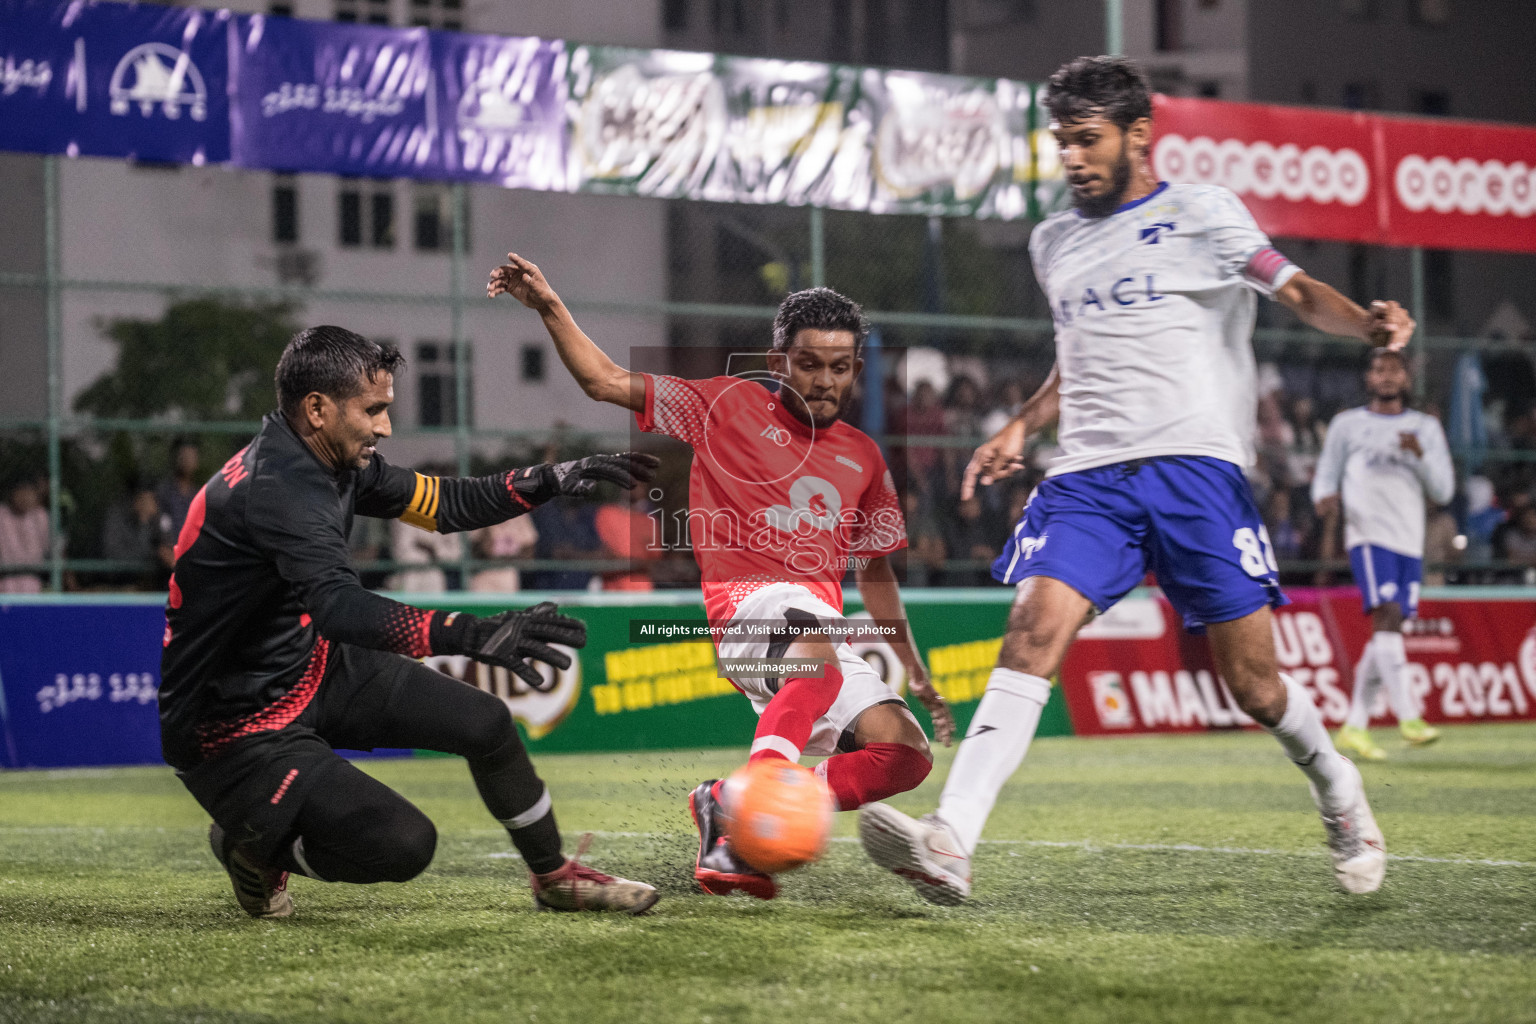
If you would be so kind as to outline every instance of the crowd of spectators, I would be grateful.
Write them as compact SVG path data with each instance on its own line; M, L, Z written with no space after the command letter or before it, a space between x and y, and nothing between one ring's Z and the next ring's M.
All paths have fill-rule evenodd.
M16 594L37 593L43 589L41 576L33 572L13 571L10 567L22 567L44 562L51 556L50 521L46 499L46 477L25 476L12 479L5 488L4 499L0 506L0 593Z
M1030 470L966 500L960 498L960 477L976 441L994 435L1015 414L1039 380L1009 376L982 386L974 377L959 372L941 389L928 378L886 391L886 426L895 474L903 479L910 548L907 557L907 580L914 585L969 586L991 582L987 568L1056 451L1049 436L1036 439L1029 455ZM1450 507L1427 510L1426 583L1536 583L1536 403L1522 405L1502 418L1489 447L1530 454L1531 461L1490 460L1476 467L1460 461L1463 484ZM1345 388L1355 388L1325 403L1307 393L1290 393L1280 367L1262 366L1255 427L1256 463L1248 476L1288 584L1347 582L1340 537L1324 538L1328 526L1313 510L1310 489L1331 416L1366 399L1345 372ZM1431 405L1426 410L1439 417L1442 410Z
M983 380L964 370L899 385L893 377L884 390L884 443L904 504L910 548L902 557L908 586L982 586L991 584L989 567L1056 451L1049 433L1031 443L1027 471L962 500L959 482L976 443L1002 429L1040 382L1024 373ZM648 589L657 583L695 584L698 577L686 550L655 551L653 509L638 494L597 502L555 502L501 525L464 536L432 534L395 522L358 518L350 543L368 586L414 592L460 590L503 592L524 589ZM1536 582L1536 406L1535 402L1499 416L1489 447L1530 454L1524 459L1458 460L1461 483L1451 507L1428 510L1426 582ZM1257 461L1249 476L1287 584L1347 581L1336 561L1342 545L1325 541L1326 524L1311 507L1310 488L1331 416L1364 396L1344 393L1329 401L1287 390L1285 373L1270 365L1261 370L1255 434ZM155 483L130 478L125 493L104 512L97 550L110 566L97 576L113 589L164 590L174 561L173 548L192 500L209 471L197 442L180 438L171 446L169 475ZM0 478L0 593L41 592L55 544L50 535L48 476L34 472ZM452 473L451 467L423 467L428 472ZM556 458L553 446L540 457Z

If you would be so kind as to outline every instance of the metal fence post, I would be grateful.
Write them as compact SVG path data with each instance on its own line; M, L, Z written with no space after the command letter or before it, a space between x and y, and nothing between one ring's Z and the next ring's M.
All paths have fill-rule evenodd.
M456 182L451 188L452 217L450 271L450 306L451 338L454 355L455 393L455 450L458 474L468 475L470 467L469 436L470 393L468 380L469 360L463 328L463 312L464 298L462 293L465 261L465 185Z
M61 459L62 391L61 371L62 353L61 269L59 227L60 204L58 174L58 156L44 156L44 197L47 407L47 453L49 484L50 589L57 593L63 589L64 549L61 509L63 485Z
M1427 324L1425 266L1424 249L1418 246L1409 249L1411 284L1411 314L1418 323L1414 338L1415 346L1412 356L1413 374L1413 393L1416 400L1422 402L1427 392L1427 382L1428 356L1425 343L1428 333Z
M824 210L813 205L810 210L811 287L824 287L826 283L824 218Z
M452 213L450 271L450 313L452 348L454 355L455 405L456 412L454 442L458 476L469 476L471 471L470 426L469 356L463 327L465 244L466 189L463 183L454 183L450 190ZM469 590L471 549L469 535L461 535L460 589Z

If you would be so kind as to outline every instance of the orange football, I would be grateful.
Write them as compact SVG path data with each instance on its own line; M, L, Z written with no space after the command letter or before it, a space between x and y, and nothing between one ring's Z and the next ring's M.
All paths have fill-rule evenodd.
M759 871L772 874L796 869L821 857L829 837L834 807L831 795L825 783L807 768L779 759L764 759L744 765L727 779L722 797L729 846L740 858Z

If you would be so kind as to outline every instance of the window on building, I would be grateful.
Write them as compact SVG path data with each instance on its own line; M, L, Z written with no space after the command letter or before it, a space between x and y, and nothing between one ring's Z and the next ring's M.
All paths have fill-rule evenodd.
M722 275L741 274L755 274L766 259L762 251L750 241L740 228L733 230L733 224L717 222L715 232L715 267Z
M376 248L392 248L395 243L395 203L392 180L365 181L358 179L342 179L338 210L339 241L342 246L356 247L366 244Z
M1184 46L1182 8L1182 0L1156 0L1155 17L1156 49L1165 52L1181 50Z
M1219 98L1221 93L1221 87L1219 81L1211 81L1207 80L1200 83L1197 88L1197 95L1206 98Z
M452 212L452 192L450 188L439 186L417 186L414 193L412 214L413 242L415 248L422 251L447 251L451 248L453 231ZM466 252L469 246L469 222L467 212L463 229L463 244Z
M449 243L448 237L451 233L451 213L448 208L445 194L439 189L418 189L414 198L413 225L414 245L417 250L434 251L446 248Z
M521 352L521 378L524 383L542 383L546 377L545 369L546 363L545 355L546 351L543 345L531 343L523 345Z
M1342 95L1342 104L1345 108L1361 110L1379 109L1379 95L1378 88L1375 82L1364 81L1346 83L1343 88Z
M1453 330L1456 314L1454 266L1454 253L1447 250L1426 250L1424 255L1426 316L1443 330Z
M410 0L410 22L413 26L455 31L463 30L465 22L463 16L463 0Z
M457 376L457 348L453 343L436 341L419 341L416 347L418 425L422 427L450 427L458 425ZM466 343L464 347L465 378L468 385L473 383L471 368L472 348ZM467 387L465 425L473 425L473 388Z
M1035 0L968 0L962 7L965 29L985 29L1035 20L1037 14Z
M1372 278L1371 255L1369 246L1351 242L1347 247L1348 259L1348 294L1356 303L1364 304L1373 300L1375 290Z
M285 17L292 17L294 14L294 5L290 2L271 2L268 7L268 14L272 16Z
M298 184L295 175L275 175L272 192L272 219L273 241L279 243L296 243L299 239L298 206Z
M1418 93L1415 104L1419 113L1432 116L1449 116L1451 112L1451 103L1449 93L1441 90L1426 90Z
M663 0L662 11L663 29L667 31L679 31L686 30L688 26L688 10L689 0Z
M1447 24L1450 19L1450 0L1411 0L1410 10L1414 21L1420 25L1433 26L1439 26Z
M853 23L852 0L831 0L829 45L827 56L832 61L847 61L852 59L853 49L852 29Z
M369 240L371 245L376 248L392 248L395 243L395 200L390 183L374 184L370 197Z
M745 0L711 0L712 26L715 32L741 34L746 28Z
M338 195L338 208L339 244L346 247L360 246L363 240L362 217L363 198L361 187L357 182L343 179Z
M340 22L379 25L387 25L391 23L389 7L389 0L334 0L334 20Z

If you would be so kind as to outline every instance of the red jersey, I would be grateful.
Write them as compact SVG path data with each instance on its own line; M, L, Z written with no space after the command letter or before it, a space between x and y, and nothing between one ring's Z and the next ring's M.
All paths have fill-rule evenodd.
M793 417L776 395L755 381L734 377L689 380L645 373L645 406L636 416L640 429L676 438L695 449L690 478L689 532L701 572L705 606L711 623L728 621L747 594L775 582L803 584L828 605L842 610L841 582L855 559L884 555L907 546L899 498L879 447L869 436L841 421L816 429Z

